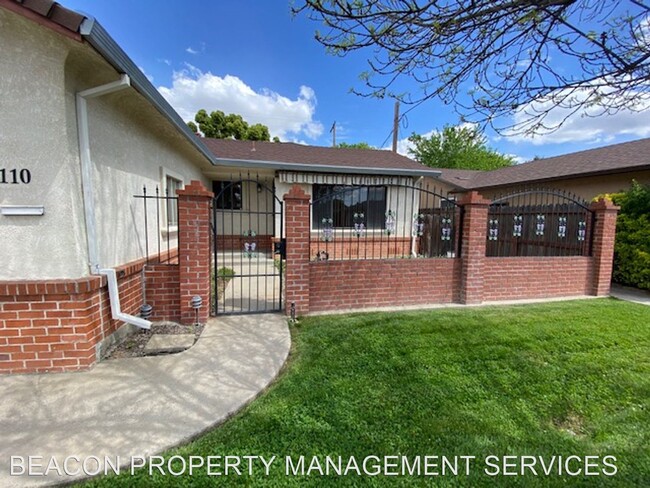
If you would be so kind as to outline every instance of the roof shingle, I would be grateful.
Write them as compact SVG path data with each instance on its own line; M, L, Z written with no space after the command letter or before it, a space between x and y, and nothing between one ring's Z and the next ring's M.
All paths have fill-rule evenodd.
M618 144L537 160L491 171L475 171L440 169L441 173L440 178L462 189L475 189L495 187L517 184L545 182L557 179L570 178L600 174L607 174L637 170L650 169L650 138Z
M412 171L416 172L431 171L434 175L438 172L402 155L385 150L342 148L303 145L294 143L278 142L246 141L227 139L218 139L204 138L202 140L219 160L230 160L259 161L308 165L319 165L335 167L369 168Z

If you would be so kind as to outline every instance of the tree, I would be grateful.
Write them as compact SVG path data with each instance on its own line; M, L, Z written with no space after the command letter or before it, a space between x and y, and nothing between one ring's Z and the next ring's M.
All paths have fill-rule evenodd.
M241 115L233 114L226 115L223 111L213 111L208 115L206 110L200 109L195 116L195 122L198 123L198 128L194 122L188 122L188 126L195 132L201 131L205 137L222 139L231 138L242 140L270 141L270 133L268 127L262 124L255 124L251 126L245 121Z
M512 165L514 161L511 157L500 154L494 150L487 147L485 136L475 127L446 125L441 132L436 131L429 138L414 133L409 139L416 147L409 149L409 153L414 156L416 160L428 166L436 168L447 168L481 170L491 170Z
M372 148L367 142L349 143L342 142L336 145L336 147L340 148L344 148L365 149L372 149Z
M623 110L644 110L650 106L650 6L639 0L601 0L586 2L571 0L375 0L302 0L301 4L293 9L295 14L302 12L325 25L324 32L316 32L315 37L330 53L341 56L367 47L370 51L370 71L360 74L367 88L357 93L367 96L391 96L414 105L436 97L453 106L461 116L491 127L502 133L541 133L557 129L570 116L578 112L590 117ZM399 93L398 80L413 79L423 90L417 94ZM555 107L560 107L561 116L548 114Z

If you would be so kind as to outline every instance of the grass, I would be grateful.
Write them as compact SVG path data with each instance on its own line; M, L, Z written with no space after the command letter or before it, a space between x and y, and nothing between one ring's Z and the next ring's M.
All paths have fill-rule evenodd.
M202 469L191 477L151 476L146 472L94 480L87 486L204 486L221 485L284 486L422 485L453 486L648 486L650 471L650 307L605 299L522 306L436 310L424 312L363 314L304 318L293 329L293 350L286 370L267 392L231 420L189 444L164 454L185 456L238 455L278 456L268 476L257 466L253 475L208 477ZM349 456L417 455L477 456L469 475L428 477L285 476L284 457ZM489 476L483 472L485 456L536 455L548 460L555 456L615 456L616 476L531 476Z

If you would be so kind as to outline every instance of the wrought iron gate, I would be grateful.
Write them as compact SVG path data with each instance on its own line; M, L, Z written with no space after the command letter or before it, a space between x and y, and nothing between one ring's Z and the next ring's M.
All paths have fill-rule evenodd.
M284 252L283 245L283 203L276 195L272 182L248 177L227 181L213 181L213 189L215 196L213 202L213 257L212 296L214 314L247 314L279 311L283 309Z

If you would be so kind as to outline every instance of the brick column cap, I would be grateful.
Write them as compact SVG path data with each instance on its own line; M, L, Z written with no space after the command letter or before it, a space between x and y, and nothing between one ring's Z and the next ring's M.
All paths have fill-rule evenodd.
M288 193L283 196L283 200L287 200L291 199L296 200L310 200L310 197L298 184L293 184Z
M458 203L459 205L463 206L467 205L484 206L490 206L491 201L485 198L477 191L471 191L464 194L463 195Z
M610 199L604 198L601 197L598 201L592 203L589 208L593 211L601 211L618 212L620 209L620 207L615 205Z
M177 195L186 197L189 196L196 196L210 198L214 198L214 193L205 188L201 181L196 180L192 180L189 185L187 185L182 189L176 190Z

